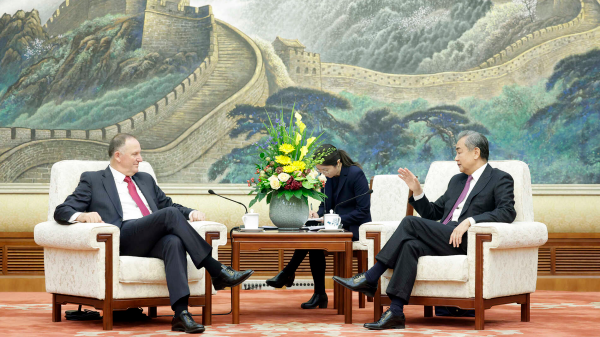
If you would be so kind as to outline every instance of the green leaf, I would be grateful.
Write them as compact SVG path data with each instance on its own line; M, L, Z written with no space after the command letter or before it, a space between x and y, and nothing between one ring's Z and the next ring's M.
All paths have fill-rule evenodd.
M295 197L299 199L302 199L303 195L303 194L302 190L297 190L293 192Z
M314 184L307 181L304 181L302 184L303 187L310 190L311 189L313 188Z
M266 197L266 193L261 192L261 194L260 192L257 196L259 202Z
M249 203L249 207L252 207L257 201L258 200L254 199Z
M266 199L267 204L270 204L273 194L277 192L272 192L267 195L267 201Z
M265 158L265 154L261 152L260 155L261 160L263 158Z
M288 190L287 190L283 192L286 199L287 200L289 201L292 196L293 196L293 192L292 192Z

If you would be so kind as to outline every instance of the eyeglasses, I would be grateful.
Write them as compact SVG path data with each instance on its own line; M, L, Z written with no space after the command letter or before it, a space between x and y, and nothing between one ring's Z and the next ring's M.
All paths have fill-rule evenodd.
M329 173L329 169L324 169L320 170L317 168L315 168L318 173L327 174Z

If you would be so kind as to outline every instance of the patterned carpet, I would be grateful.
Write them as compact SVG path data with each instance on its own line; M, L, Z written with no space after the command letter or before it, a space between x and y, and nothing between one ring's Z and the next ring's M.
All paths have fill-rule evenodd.
M526 336L600 336L600 293L553 292L539 291L532 295L531 323L520 322L520 305L498 306L486 311L486 331L473 331L474 318L424 318L422 306L408 306L405 310L408 325L405 330L370 331L363 328L363 323L372 321L372 303L367 303L367 309L358 309L358 297L354 296L353 324L345 326L343 316L338 316L332 306L333 294L329 293L331 309L302 310L299 305L310 298L311 290L279 290L275 291L242 291L240 325L231 324L231 315L214 316L212 326L208 326L203 336L263 336L267 337L346 336L439 336L444 337L521 335ZM7 336L171 336L184 334L170 331L170 317L159 317L148 321L131 323L115 322L113 331L103 331L101 321L63 321L59 323L51 323L51 295L43 293L0 293L0 336ZM221 291L214 299L215 304L214 313L225 313L229 311L229 292ZM171 315L172 311L166 307L158 308L158 315ZM75 305L66 305L63 310L77 309ZM192 313L200 313L199 309L191 308ZM202 317L195 317L199 322Z

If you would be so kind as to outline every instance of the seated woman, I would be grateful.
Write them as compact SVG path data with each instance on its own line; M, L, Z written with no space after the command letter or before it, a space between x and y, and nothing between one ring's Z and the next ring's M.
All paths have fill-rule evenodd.
M341 203L354 197L369 191L368 181L360 165L352 160L345 151L340 150L329 144L325 144L317 149L316 153L327 153L322 164L316 166L317 170L327 177L324 189L327 198L320 204L318 212L310 211L309 218L317 218L334 209L340 217L343 227L353 233L353 241L358 241L358 229L360 225L371 221L370 208L370 195L365 195L345 203ZM315 285L313 297L307 302L301 305L302 309L327 308L328 298L325 289L325 256L323 250L296 250L290 262L278 275L266 281L267 285L278 288L285 286L290 287L295 279L295 272L305 257L309 253L310 266ZM338 204L342 205L335 209Z

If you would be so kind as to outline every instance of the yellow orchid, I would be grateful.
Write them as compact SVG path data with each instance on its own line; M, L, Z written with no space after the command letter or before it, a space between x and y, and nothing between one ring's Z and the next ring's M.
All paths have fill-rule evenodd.
M296 124L300 131L300 133L303 133L306 127L306 126L303 122L299 121L297 122L296 123Z
M296 144L297 146L300 142L302 138L302 135L300 133L296 133L295 145Z
M301 122L302 118L301 114L300 114L297 112L295 112L295 117L297 122Z
M307 139L307 147L311 147L310 146L316 139L316 137L311 137Z
M307 146L304 146L300 149L301 155L299 159L300 160L302 160L305 156L307 154L308 150Z
M296 169L294 165L287 165L283 167L283 171L287 173L291 173L295 171L296 171Z
M287 144L284 144L280 145L279 150L280 151L286 154L288 154L293 151L294 151L295 147L293 145L289 144L285 143Z
M287 165L291 163L291 158L287 156L276 156L275 161L280 164L283 165Z

